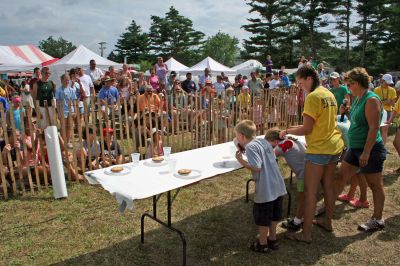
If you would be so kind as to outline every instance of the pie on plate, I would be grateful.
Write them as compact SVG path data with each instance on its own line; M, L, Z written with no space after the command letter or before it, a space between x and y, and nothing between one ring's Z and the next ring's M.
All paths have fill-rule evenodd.
M165 159L162 157L155 157L151 159L153 160L152 161L155 163L160 163Z
M114 173L118 173L124 170L124 168L119 166L115 166L117 167L113 167L109 170Z
M187 169L179 169L178 172L178 174L183 175L189 175L192 171L193 170Z

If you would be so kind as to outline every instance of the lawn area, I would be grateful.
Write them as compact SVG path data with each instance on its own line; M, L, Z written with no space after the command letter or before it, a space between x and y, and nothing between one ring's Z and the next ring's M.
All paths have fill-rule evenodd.
M268 254L256 254L248 250L247 245L256 235L256 229L252 217L252 203L245 203L245 182L249 177L249 172L241 170L219 176L181 190L173 205L172 211L173 225L185 233L188 245L188 265L311 265L399 265L397 256L400 249L400 182L399 175L393 174L393 169L399 167L400 161L391 144L388 144L391 153L386 161L384 179L386 195L386 202L384 214L386 221L386 230L372 234L358 233L356 224L366 221L372 213L372 207L368 209L356 210L342 203L337 203L334 224L335 231L332 235L317 228L313 229L313 243L309 245L298 243L285 239L283 228L278 228L281 250ZM64 200L54 200L50 190L0 202L0 265L179 265L181 261L181 243L176 235L152 221L146 219L146 241L143 246L140 242L140 215L152 207L151 199L134 202L134 211L126 211L124 215L119 214L117 204L114 198L99 186L83 184L72 184L68 186L69 198ZM160 199L158 216L162 218L166 217L165 196ZM288 169L282 163L282 158L280 165L285 178L289 176ZM368 191L369 200L372 204L372 193ZM290 189L295 195L295 183Z

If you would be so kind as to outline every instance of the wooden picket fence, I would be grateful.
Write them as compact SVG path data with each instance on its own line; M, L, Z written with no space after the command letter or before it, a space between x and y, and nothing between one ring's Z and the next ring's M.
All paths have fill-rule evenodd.
M69 115L75 110L76 119L70 115L65 119L63 110L58 110L54 103L50 106L45 103L46 126L52 125L56 126L59 132L65 172L69 181L73 181L73 173L84 172L100 166L100 160L96 160L96 165L87 164L80 149L83 145L84 135L89 136L89 127L94 133L95 142L99 142L102 150L107 149L104 144L103 129L108 128L113 128L113 141L118 143L122 149L123 164L129 162L131 153L140 152L142 159L150 157L152 149L155 144L150 129L156 128L159 135L163 141L163 146L172 146L172 152L178 152L231 141L234 137L234 128L239 121L246 119L253 120L257 126L257 135L265 134L266 129L273 127L285 128L302 123L302 106L298 89L294 86L289 89L265 90L259 96L249 95L239 102L237 97L226 95L219 97L200 93L179 95L175 94L166 95L161 98L161 105L155 109L153 113L148 109L140 110L139 96L133 95L128 99L119 99L111 105L104 104L98 99L92 97L89 105L84 101L84 112L80 114L77 101L69 102ZM22 144L14 162L10 152L6 152L6 158L0 157L0 164L1 188L0 198L8 199L11 193L14 196L46 189L51 185L51 178L48 164L46 163L45 140L43 130L38 130L44 117L39 116L39 102L35 103L36 116L29 106L25 107L25 111L20 113L21 128L20 139ZM0 136L4 141L6 145L10 143L7 129L11 128L13 140L17 139L17 132L13 115L13 107L11 103L6 119L1 119L1 129ZM72 128L71 144L67 143L67 128ZM28 159L29 152L34 154L33 162L29 164ZM5 111L1 105L0 110L1 118L5 117ZM26 142L30 137L32 146L29 151ZM109 112L102 112L102 104ZM88 154L92 154L90 145L88 145ZM100 158L104 161L105 155L103 151Z

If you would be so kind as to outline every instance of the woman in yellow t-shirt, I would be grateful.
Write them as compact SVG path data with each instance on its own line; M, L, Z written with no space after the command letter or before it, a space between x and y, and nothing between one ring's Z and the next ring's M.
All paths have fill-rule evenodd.
M390 74L384 74L381 79L381 85L378 87L374 89L375 95L376 94L380 97L381 101L384 106L384 110L386 110L387 114L387 119L391 118L391 113L393 109L393 106L395 103L397 96L396 90L392 87L389 86L394 84L392 77ZM386 143L388 132L388 126L382 126L381 130L383 141L386 145Z
M390 125L398 114L400 114L400 97L395 104L394 107L393 111L387 123ZM398 125L393 143L394 146L399 156L400 156L400 125ZM400 166L396 171L396 173L400 173Z
M303 115L304 121L303 125L285 130L281 132L282 139L286 134L301 135L305 135L306 139L307 147L305 159L305 174L304 178L305 186L305 204L303 232L292 235L293 239L309 243L311 240L311 231L315 212L317 191L321 180L323 180L326 215L325 220L316 221L316 225L322 227L328 231L332 231L332 221L335 199L334 179L336 166L344 146L341 134L336 127L337 103L333 94L327 89L319 85L320 84L317 72L310 66L306 65L297 70L296 76L297 86L309 94L306 96Z

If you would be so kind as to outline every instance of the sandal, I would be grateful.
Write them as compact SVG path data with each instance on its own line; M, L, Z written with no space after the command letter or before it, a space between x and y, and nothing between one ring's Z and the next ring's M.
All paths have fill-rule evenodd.
M332 233L333 231L333 229L331 228L327 228L323 222L321 221L323 220L313 220L313 225L314 225L322 229L327 232Z
M361 201L358 199L354 199L349 202L350 205L356 208L369 208L369 202L367 201Z
M249 246L250 250L260 253L269 253L270 249L269 250L268 245L261 245L258 240L254 242Z
M269 249L272 250L279 250L279 245L278 240L270 240L268 237L267 240L267 244Z
M354 198L350 198L348 195L349 194L340 194L342 195L338 196L337 200L338 200L342 202L348 202Z
M303 233L288 233L287 235L286 233L286 238L291 239L289 240L294 240L298 242L307 243L305 244L310 244L312 243L312 239L305 239Z

